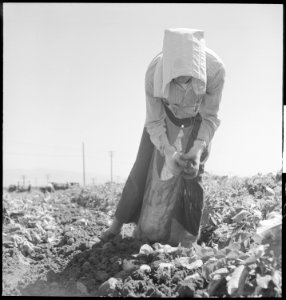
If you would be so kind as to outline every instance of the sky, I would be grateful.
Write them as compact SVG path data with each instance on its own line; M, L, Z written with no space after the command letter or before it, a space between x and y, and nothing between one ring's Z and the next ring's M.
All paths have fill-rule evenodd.
M110 151L113 151L112 168L114 176L127 177L135 160L145 120L145 100L144 81L145 73L150 62L162 49L164 29L180 27L204 29L206 45L218 54L225 64L226 78L219 113L221 124L213 138L211 154L205 166L206 171L221 175L251 176L260 173L276 172L282 168L282 77L283 55L283 6L279 4L246 4L110 3L3 3L3 173L5 178L5 170L44 168L82 172L84 152L85 171L97 174L109 174L111 169Z

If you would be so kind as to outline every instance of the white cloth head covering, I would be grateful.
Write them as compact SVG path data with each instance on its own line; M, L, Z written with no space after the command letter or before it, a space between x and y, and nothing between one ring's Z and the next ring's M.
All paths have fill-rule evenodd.
M164 98L168 98L170 82L175 78L181 76L192 76L192 84L194 91L197 95L201 95L205 93L206 89L206 83L207 79L206 72L206 60L205 47L204 32L201 30L182 28L178 28L176 29L166 29L164 33L163 48L162 54L156 66L154 77L154 97Z

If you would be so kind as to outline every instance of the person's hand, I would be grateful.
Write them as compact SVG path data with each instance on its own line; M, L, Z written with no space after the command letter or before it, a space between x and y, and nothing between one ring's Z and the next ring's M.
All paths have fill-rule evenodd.
M169 146L165 151L165 158L166 164L171 173L176 176L180 174L186 166L186 161L181 158L182 154L181 152L176 151L176 148L172 146Z
M185 178L191 179L194 178L198 175L200 165L200 161L203 150L203 142L199 141L195 141L193 146L189 151L188 153L184 154L181 155L181 159L185 161L186 163L186 167L185 165L184 172Z

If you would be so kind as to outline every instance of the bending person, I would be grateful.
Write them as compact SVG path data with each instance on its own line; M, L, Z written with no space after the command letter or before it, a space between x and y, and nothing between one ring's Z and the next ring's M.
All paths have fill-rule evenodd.
M168 29L164 31L163 50L153 59L148 67L145 78L146 106L146 120L136 160L130 173L123 190L122 195L117 207L112 225L101 236L101 240L108 240L119 233L124 223L138 223L140 216L144 197L149 197L151 185L156 186L154 181L158 179L152 170L154 165L160 175L165 164L174 177L181 176L183 180L177 181L182 192L180 198L174 208L173 214L177 225L184 229L196 239L199 232L204 200L204 190L202 184L202 175L204 171L204 165L209 155L210 145L215 132L220 124L218 113L221 100L225 77L225 70L224 65L218 55L205 46L204 32L200 30L181 28L177 29ZM182 151L178 151L174 144L181 129L183 131L182 144ZM177 243L181 237L169 237L170 242Z

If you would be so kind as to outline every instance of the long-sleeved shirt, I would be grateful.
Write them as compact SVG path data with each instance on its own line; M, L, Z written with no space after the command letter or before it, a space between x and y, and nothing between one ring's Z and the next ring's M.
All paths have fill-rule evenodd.
M199 112L202 117L202 121L197 138L203 140L208 144L212 139L216 130L219 126L221 122L218 117L218 113L225 77L225 68L220 58L210 49L206 48L206 60L207 78L206 93L201 96L196 95L190 83L186 89L173 81L170 84L169 96L165 101L169 104L169 108L177 118L181 118L194 117ZM165 148L170 145L166 133L165 121L166 115L163 103L161 98L157 98L153 96L153 81L155 69L160 56L156 56L149 66L146 73L145 78L146 108L146 117L145 126L152 142L159 151L163 154Z

